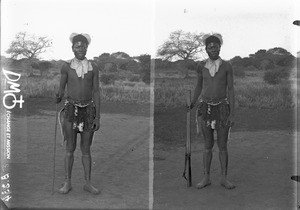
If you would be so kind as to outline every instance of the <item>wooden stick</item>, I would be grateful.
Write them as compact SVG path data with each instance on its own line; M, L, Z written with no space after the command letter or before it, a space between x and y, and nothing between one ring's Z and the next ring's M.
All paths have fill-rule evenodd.
M187 113L187 121L186 119L187 125L187 131L186 148L186 156L187 170L187 186L190 187L192 186L192 182L191 165L191 111L190 109ZM188 90L187 97L187 105L190 106L191 104L191 90Z
M55 124L54 140L54 145L53 160L53 175L52 190L52 195L54 194L54 190L55 176L55 165L56 149L56 137L57 131L58 115L58 106L56 103L56 110L55 119L56 117Z

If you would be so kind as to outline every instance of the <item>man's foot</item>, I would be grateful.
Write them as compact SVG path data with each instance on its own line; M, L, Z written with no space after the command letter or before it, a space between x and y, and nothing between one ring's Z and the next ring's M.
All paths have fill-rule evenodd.
M222 186L227 189L234 189L235 187L235 185L234 185L225 178L222 178L220 183L221 185Z
M200 189L201 189L207 186L211 185L211 182L209 178L208 177L204 177L201 182L197 184L197 188Z
M99 194L101 192L96 188L94 187L90 184L85 184L83 188L84 190L91 193L95 195Z
M65 182L62 188L59 189L59 193L64 194L66 194L72 189L71 184L72 183L66 182Z

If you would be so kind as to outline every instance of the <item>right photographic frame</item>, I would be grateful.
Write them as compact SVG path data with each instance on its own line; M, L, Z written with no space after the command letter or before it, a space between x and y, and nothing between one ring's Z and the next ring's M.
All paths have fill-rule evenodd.
M300 5L294 1L250 1L221 1L207 2L191 0L185 1L155 1L155 53L152 71L154 83L154 134L153 161L154 165L153 182L153 209L298 209L299 172L297 153L298 143L297 114L298 106L297 97L299 58L299 18L297 11Z

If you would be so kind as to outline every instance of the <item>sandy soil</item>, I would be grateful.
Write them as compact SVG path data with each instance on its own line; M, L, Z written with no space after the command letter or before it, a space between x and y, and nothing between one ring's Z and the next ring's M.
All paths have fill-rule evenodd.
M54 195L51 194L52 184L53 162L53 149L55 117L55 111L45 111L44 115L19 116L13 119L12 162L10 168L11 175L10 179L11 183L12 198L8 206L15 208L44 209L48 208L93 209L134 209L146 209L149 205L149 172L149 117L128 115L124 114L101 114L101 130L96 133L92 147L93 166L92 167L92 183L101 190L101 195L91 195L83 190L82 187L84 182L80 148L77 147L73 169L72 180L73 189L68 195L62 195L57 192L64 180L63 160L64 154L64 147L60 145L61 141L61 135L59 129L57 135L56 166L55 190ZM77 140L80 141L79 135Z
M296 183L289 178L296 173L294 157L294 134L289 131L267 131L236 132L231 133L229 144L230 159L229 160L229 179L238 187L233 190L227 190L219 185L220 167L217 147L214 148L212 165L211 170L212 185L206 188L200 190L196 189L196 185L201 179L203 175L202 160L203 143L201 138L193 143L192 156L192 169L193 185L190 189L186 185L186 181L181 177L184 165L184 146L178 149L168 150L155 150L154 197L154 209L226 209L230 210L239 209L297 209L296 190Z

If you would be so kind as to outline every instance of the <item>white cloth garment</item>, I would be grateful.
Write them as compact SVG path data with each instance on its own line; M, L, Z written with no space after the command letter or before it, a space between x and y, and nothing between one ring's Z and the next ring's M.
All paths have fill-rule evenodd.
M73 42L73 40L75 36L80 35L84 36L87 40L88 42L88 46L91 42L91 38L89 34L81 33L83 34L76 33L72 33L69 38L72 44Z
M86 58L83 60L79 60L75 58L72 59L66 62L70 63L70 67L76 71L78 77L81 77L83 79L85 74L89 72L87 71L92 71L93 69L91 62L86 59L88 58Z
M207 60L204 67L208 69L211 76L214 77L217 72L218 72L219 68L222 63L222 59L220 57L216 60L207 59Z
M221 46L223 43L223 39L221 34L220 33L216 33L210 32L212 33L208 33L203 36L203 43L205 43L207 38L211 36L214 36L217 37L220 41Z

